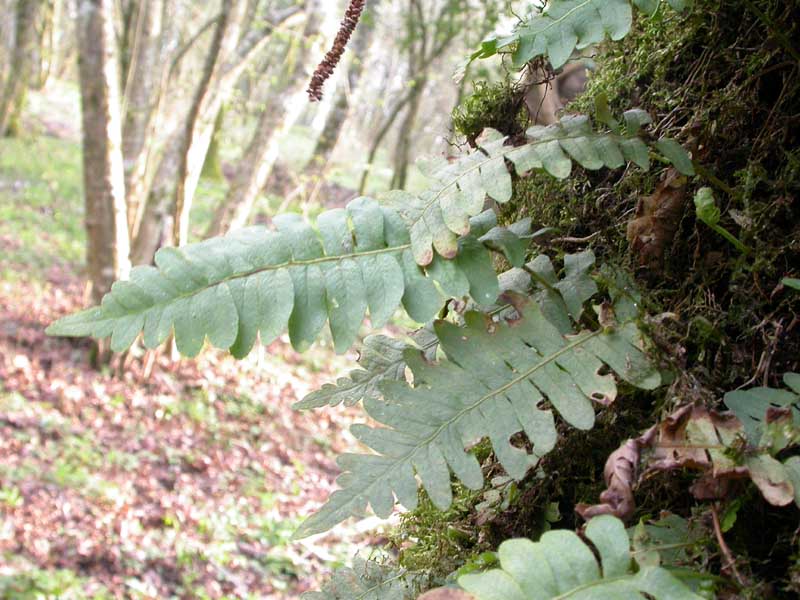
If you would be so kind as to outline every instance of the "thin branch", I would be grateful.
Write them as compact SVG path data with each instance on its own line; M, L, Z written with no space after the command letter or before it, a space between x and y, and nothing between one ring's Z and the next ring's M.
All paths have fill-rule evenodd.
M742 588L747 587L747 581L741 576L736 567L735 560L731 551L724 539L721 528L716 504L711 504L711 510L712 518L715 535L724 558L727 563L722 566L722 572L730 570L737 582Z
M181 47L174 57L171 63L168 71L167 80L170 80L173 76L180 62L183 58L204 33L220 21L223 13L219 13L204 23L192 37Z

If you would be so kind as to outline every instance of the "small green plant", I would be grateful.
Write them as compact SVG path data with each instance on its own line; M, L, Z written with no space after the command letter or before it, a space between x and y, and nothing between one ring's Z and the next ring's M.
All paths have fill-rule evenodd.
M9 508L17 508L21 506L24 501L19 489L15 486L11 486L0 488L0 503Z
M467 574L458 578L459 585L479 600L548 600L574 597L606 599L619 598L652 598L656 600L700 600L704 597L695 593L673 573L662 567L637 563L635 554L631 551L629 537L621 520L609 516L602 516L590 520L583 534L589 543L571 531L562 530L546 532L538 542L522 539L507 540L498 548L499 568L476 574Z
M800 279L794 278L787 278L782 279L781 283L785 286L792 288L792 289L800 291Z
M744 254L750 253L750 249L739 241L739 240L719 224L721 216L720 210L716 205L712 190L708 187L702 187L696 193L694 197L697 218L723 237Z

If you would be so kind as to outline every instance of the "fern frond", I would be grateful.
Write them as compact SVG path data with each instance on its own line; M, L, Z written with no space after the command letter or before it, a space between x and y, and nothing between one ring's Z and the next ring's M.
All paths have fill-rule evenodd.
M565 530L548 531L537 543L526 539L514 539L503 542L498 549L500 568L477 574L469 574L459 577L458 584L478 600L554 600L564 598L610 598L669 600L700 600L701 598L667 570L658 566L645 566L636 570L628 536L621 520L610 516L601 516L591 520L586 527L585 536L592 544L596 552L574 532Z
M499 275L500 290L528 294L537 288L536 299L546 317L563 332L569 332L571 327L568 314L576 321L580 318L584 302L599 291L590 273L595 261L594 255L591 250L564 256L564 278L559 279L549 258L541 254L522 268L515 267ZM380 399L379 382L387 380L405 381L406 362L403 351L414 346L382 335L374 335L365 338L358 361L362 368L351 372L347 377L339 378L335 384L325 384L294 405L294 409L308 409L343 403L348 407L368 398L374 400ZM431 328L418 329L410 336L429 361L434 360L439 342ZM536 285L530 273L537 277L540 283Z
M414 387L399 381L383 381L378 386L385 400L365 400L365 411L384 427L352 426L352 434L376 453L340 455L338 463L344 473L338 479L341 489L333 493L321 510L303 523L295 536L302 537L325 531L350 516L362 514L368 504L377 515L386 518L393 510L395 499L411 510L417 505L417 476L436 507L446 509L452 501L450 471L470 489L479 489L484 481L477 459L464 449L482 437L489 437L498 459L509 475L518 479L557 443L553 411L542 405L546 400L569 425L585 430L593 427L595 416L593 402L610 403L616 396L616 385L612 374L600 374L605 365L631 384L650 390L660 384L660 374L651 367L641 348L640 332L634 323L592 330L562 332L544 314L538 303L516 300L520 319L510 323L498 323L478 312L466 313L464 328L440 320L434 327L447 360L431 365L418 351L405 351L405 358L414 376ZM512 444L511 437L523 431L533 445L532 455ZM568 310L562 306L561 322L569 322Z
M292 406L296 409L301 410L341 404L351 406L367 398L376 399L381 396L377 386L381 381L390 380L404 381L406 364L403 353L410 345L402 341L382 335L371 335L364 339L358 362L361 368L350 372L348 376L340 378L333 384L329 383L312 392ZM428 354L432 348L434 354L438 341L431 335L432 339L421 345L421 349Z
M439 285L446 292L470 293L479 304L494 303L499 290L489 250L471 235L457 241L461 251L453 261L437 260L427 273L414 262L408 231L398 214L369 198L358 198L345 207L321 213L314 227L296 214L275 216L276 231L254 226L229 235L178 248L163 248L157 253L154 266L134 267L128 281L117 281L99 306L61 319L47 329L50 335L111 337L111 350L124 351L142 331L144 344L148 349L161 344L173 329L178 350L187 357L197 355L206 340L240 358L250 351L258 334L265 345L288 328L291 343L301 352L310 345L328 321L337 353L345 351L353 342L368 309L373 326L382 327L401 303L409 315L418 322L428 322L442 306L444 298L435 284L434 270L464 283L454 290L444 280ZM495 224L493 213L474 218L477 227L485 229Z
M521 176L532 170L542 170L557 178L567 178L571 172L573 161L587 169L617 168L630 161L646 171L650 167L649 146L640 136L640 127L650 123L650 117L639 109L625 112L626 129L618 132L595 131L588 116L566 116L558 123L548 126L535 126L527 130L526 143L520 146L511 145L509 139L492 130L487 130L477 150L453 162L425 169L433 184L420 195L398 190L386 193L382 199L402 216L409 228L413 255L419 265L428 265L434 259L434 251L445 258L451 258L458 253L458 238L470 232L470 218L484 210L484 204L487 197L501 204L510 201L512 194L512 176L505 162L512 164L516 174ZM681 159L679 170L684 173L689 156L679 147L676 151L674 142L663 146Z
M411 600L413 596L413 586L405 570L397 568L393 568L372 560L366 560L356 557L352 568L345 567L335 570L331 577L322 587L321 591L307 592L302 595L302 600Z
M559 68L568 61L576 49L580 50L609 38L613 40L620 40L629 33L632 22L631 0L550 0L542 12L535 8L530 17L521 23L510 35L500 38L490 38L483 41L479 50L472 55L472 59L489 57L512 48L513 65L518 69L537 57L547 57L553 68ZM633 0L633 4L648 15L652 15L658 8L659 0ZM671 7L677 11L683 10L687 4L686 0L668 0Z

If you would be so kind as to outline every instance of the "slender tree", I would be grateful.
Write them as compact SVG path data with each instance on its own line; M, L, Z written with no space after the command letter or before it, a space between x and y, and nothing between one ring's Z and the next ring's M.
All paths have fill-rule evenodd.
M409 153L417 115L429 78L429 71L434 62L439 59L462 30L465 23L476 14L467 0L448 0L434 8L434 14L426 14L421 0L408 0L404 22L405 35L403 43L407 55L408 85L404 93L399 96L379 127L368 153L367 163L359 185L359 193L364 193L370 170L379 149L399 117L405 115L399 130L394 161L393 187L404 187L409 159Z
M78 39L79 43L79 66L83 131L83 162L87 241L87 264L92 303L97 305L104 294L108 292L114 280L126 277L129 269L129 242L125 201L125 193L121 138L120 96L114 25L114 0L81 0L79 7Z
M136 234L146 191L146 172L149 157L154 145L152 124L156 114L162 76L158 63L161 56L161 41L164 0L141 0L135 4L129 21L131 32L128 37L131 41L128 50L129 58L124 79L122 148L124 163L126 197L129 231L132 236Z
M309 52L312 41L319 32L320 16L320 0L310 0L307 4L307 18L300 49L295 55L288 72L272 92L260 115L254 134L241 160L225 200L218 209L207 232L209 236L218 235L231 229L245 225L256 199L265 185L278 157L279 141L295 123L306 103L303 92L307 77Z
M17 0L15 10L15 40L7 77L0 96L0 136L16 133L18 126L18 121L24 102L26 92L35 70L35 64L38 53L36 47L39 41L39 37L37 33L37 24L45 4L45 0Z

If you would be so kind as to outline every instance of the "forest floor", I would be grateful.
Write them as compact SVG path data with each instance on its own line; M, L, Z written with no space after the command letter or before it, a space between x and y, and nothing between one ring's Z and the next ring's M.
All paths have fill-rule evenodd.
M79 144L73 127L39 121L44 130L21 139L0 140L0 598L296 598L326 571L349 558L356 541L376 534L363 527L339 528L323 537L296 543L288 540L299 522L330 494L337 471L333 456L355 445L344 427L354 416L342 408L302 414L291 409L292 403L349 368L354 356L337 357L325 343L300 356L282 338L244 362L208 349L196 360L172 361L162 354L150 376L143 375L141 356L132 356L122 374L89 368L89 341L47 338L43 330L54 319L82 307L83 217ZM220 194L214 183L202 183L198 213L201 217Z

